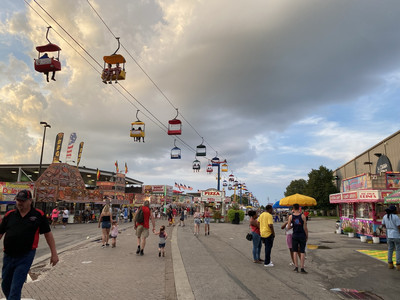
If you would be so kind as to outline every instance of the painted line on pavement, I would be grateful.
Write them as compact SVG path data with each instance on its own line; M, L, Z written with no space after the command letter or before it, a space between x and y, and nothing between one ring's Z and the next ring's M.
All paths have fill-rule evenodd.
M171 241L173 266L174 273L174 277L177 299L180 300L194 300L195 298L191 287L188 278L182 259L178 245L177 238L177 225L173 228Z

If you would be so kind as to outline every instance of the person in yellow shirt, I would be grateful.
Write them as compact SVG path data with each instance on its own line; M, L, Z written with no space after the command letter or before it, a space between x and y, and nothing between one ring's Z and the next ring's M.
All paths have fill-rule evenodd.
M273 224L272 210L273 210L271 205L267 205L266 207L266 211L261 214L258 219L260 230L261 238L265 245L265 257L264 266L267 267L272 267L274 266L271 260L271 252L275 235Z

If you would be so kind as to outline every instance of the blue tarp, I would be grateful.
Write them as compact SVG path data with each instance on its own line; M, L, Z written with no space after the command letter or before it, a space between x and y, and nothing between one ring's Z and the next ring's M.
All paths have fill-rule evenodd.
M279 200L275 202L272 207L275 208L290 208L290 206L283 206L279 205L280 200Z

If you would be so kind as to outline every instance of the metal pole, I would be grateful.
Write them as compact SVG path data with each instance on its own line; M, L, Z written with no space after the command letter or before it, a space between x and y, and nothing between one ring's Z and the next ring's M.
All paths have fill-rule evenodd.
M220 188L220 163L218 163L218 172L217 185L217 189L219 192Z
M40 122L41 125L44 125L44 131L42 144L41 153L39 168L38 178L39 178L41 174L42 164L43 155L44 149L45 140L46 130L47 127L51 128L51 126L45 122Z

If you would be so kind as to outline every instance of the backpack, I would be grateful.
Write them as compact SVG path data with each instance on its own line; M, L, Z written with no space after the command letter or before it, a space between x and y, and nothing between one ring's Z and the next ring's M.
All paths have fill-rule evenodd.
M135 216L135 222L138 223L144 223L144 214L142 208L140 208L137 212Z

